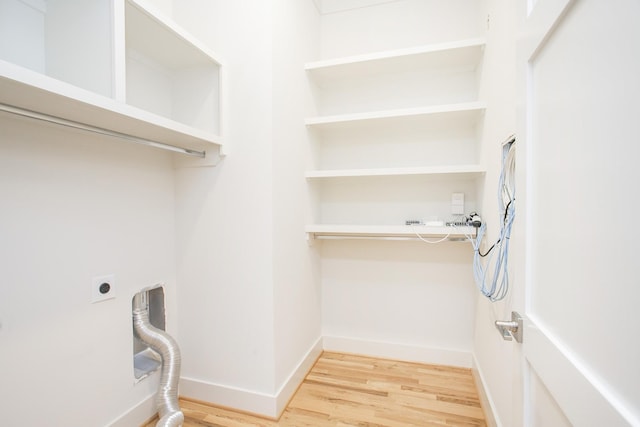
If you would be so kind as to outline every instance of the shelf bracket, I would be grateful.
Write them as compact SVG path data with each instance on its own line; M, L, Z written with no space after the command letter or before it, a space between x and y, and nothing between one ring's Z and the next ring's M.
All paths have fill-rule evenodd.
M307 244L309 247L313 247L315 243L316 238L315 233L311 232L306 232L306 238Z

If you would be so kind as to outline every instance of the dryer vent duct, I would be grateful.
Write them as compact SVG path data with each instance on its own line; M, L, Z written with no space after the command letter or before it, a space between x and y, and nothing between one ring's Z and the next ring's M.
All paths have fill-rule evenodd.
M133 299L133 328L137 337L160 355L162 362L161 375L159 388L156 398L156 402L160 419L156 425L158 427L176 427L181 426L184 420L184 416L179 407L178 398L178 386L181 360L180 353L177 343L171 336L164 331L152 325L149 319L148 291L144 290L136 294Z

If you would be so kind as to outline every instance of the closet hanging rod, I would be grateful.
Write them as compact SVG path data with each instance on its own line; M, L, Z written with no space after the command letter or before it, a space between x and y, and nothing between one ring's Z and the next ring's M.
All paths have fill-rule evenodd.
M311 239L324 240L375 240L398 241L421 241L420 237L412 236L387 236L365 235L344 235L338 234L334 235L328 234L316 234L309 232ZM468 238L464 236L449 236L442 242L464 242L468 241ZM428 238L442 239L444 236L428 236Z
M187 155L197 157L203 158L207 155L205 151L200 151L183 148L122 133L66 119L21 108L0 103L0 110L8 113L55 124L90 132L117 138L122 139L139 144L162 149Z

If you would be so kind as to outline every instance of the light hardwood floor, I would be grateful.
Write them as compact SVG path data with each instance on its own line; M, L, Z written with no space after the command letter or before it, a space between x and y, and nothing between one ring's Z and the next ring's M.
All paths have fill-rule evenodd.
M470 369L412 363L343 354L325 352L320 357L296 393L279 420L275 421L182 399L180 404L185 416L185 427L207 426L242 427L246 426L265 427L285 426L306 427L341 426L399 427L416 426L487 426ZM154 421L146 426L155 425Z

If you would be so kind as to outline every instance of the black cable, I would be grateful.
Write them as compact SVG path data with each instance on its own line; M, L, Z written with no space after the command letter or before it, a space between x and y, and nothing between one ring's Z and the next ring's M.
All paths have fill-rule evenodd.
M486 257L495 247L501 241L499 238L498 241L493 244L488 250L485 254L480 253L480 251L478 248L478 254L482 257Z
M487 251L486 253L482 254L478 248L478 254L482 257L486 257L495 247L495 246L501 242L501 239L498 239ZM513 199L508 202L508 203L505 208L505 210L503 218L503 223L506 224L506 221L509 208L513 201Z

